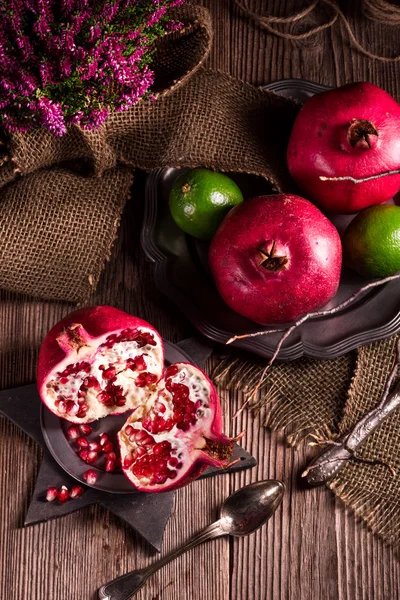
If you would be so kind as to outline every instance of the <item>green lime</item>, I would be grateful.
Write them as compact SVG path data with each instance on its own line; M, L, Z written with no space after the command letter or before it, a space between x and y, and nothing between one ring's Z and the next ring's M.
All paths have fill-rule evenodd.
M181 175L175 182L172 187L169 198L170 211L175 222L183 231L201 240L211 240L222 221L230 209L243 201L243 196L237 184L226 175L201 168L196 168Z
M370 207L359 213L349 225L344 235L343 244L344 255L349 265L360 274L369 278L380 278L392 275L400 271L400 207L385 204Z

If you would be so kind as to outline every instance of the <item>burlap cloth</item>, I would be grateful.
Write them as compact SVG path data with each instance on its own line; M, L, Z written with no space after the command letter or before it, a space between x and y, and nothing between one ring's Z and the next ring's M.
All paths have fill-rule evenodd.
M6 151L0 163L0 288L44 298L86 302L95 288L117 233L121 213L129 194L135 168L149 169L165 166L204 166L223 171L242 171L267 177L275 190L290 190L290 182L285 165L286 144L298 107L295 103L235 80L224 74L204 69L202 65L211 46L212 28L208 12L198 7L184 6L175 17L184 22L184 30L166 36L159 44L156 61L156 103L141 102L128 111L111 116L100 130L91 133L72 126L64 137L58 139L44 131L14 135L6 141ZM347 431L360 415L375 404L382 390L392 359L394 339L361 348L357 353L329 362L303 360L273 366L267 387L259 397L259 406L267 404L266 425L275 428L290 428L290 443L298 443L310 432L327 437ZM400 540L400 478L390 478L387 469L349 463L330 487L388 541L398 544ZM363 446L362 455L372 458L378 457L400 468L397 448L400 438L400 415L395 415ZM218 379L229 386L253 385L262 367L253 360L231 360Z

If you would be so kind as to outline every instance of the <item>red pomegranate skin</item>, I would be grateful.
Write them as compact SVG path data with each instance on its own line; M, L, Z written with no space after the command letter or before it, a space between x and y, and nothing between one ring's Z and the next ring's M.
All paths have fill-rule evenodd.
M400 168L400 105L387 92L372 84L365 82L357 82L315 95L304 104L295 121L287 151L287 164L292 177L309 199L326 211L334 213L355 213L369 206L382 203L393 197L400 190L400 175L391 175L360 183L354 183L350 181L322 181L319 177L351 176L358 179ZM370 147L364 142L353 147L346 136L353 119L365 120L373 123L378 135L369 135Z
M209 264L219 292L225 302L235 311L256 322L264 325L294 321L301 316L326 304L335 294L339 285L342 257L341 242L336 228L311 202L295 195L281 194L255 197L230 211L213 238L209 253ZM272 247L275 242L275 257L286 264L275 271L268 267L265 255Z

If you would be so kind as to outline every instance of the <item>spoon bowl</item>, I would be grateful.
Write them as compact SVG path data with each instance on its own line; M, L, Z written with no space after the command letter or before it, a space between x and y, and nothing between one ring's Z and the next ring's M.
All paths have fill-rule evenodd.
M235 492L227 498L221 506L220 511L220 519L219 523L221 528L225 534L237 537L247 535L255 531L263 525L274 513L281 502L284 494L285 488L284 484L280 481L274 480L268 480L251 484L244 487Z

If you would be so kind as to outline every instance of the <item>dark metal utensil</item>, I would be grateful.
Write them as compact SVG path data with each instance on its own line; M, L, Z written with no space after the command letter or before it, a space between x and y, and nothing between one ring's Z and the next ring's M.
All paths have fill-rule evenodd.
M106 584L99 589L98 600L127 600L137 592L145 583L147 579L159 569L192 548L208 540L228 535L236 537L250 534L262 526L274 514L282 499L285 487L282 482L274 480L267 480L248 485L240 489L228 497L221 506L219 520L209 526L186 543L146 568L134 571L118 578Z

